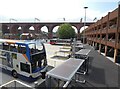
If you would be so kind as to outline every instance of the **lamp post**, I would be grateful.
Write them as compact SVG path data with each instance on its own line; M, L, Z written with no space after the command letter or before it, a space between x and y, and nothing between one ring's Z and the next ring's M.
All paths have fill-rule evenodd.
M65 22L65 18L63 18L64 23Z
M86 9L89 7L84 7L85 11L84 23L84 27L83 36L83 43L85 43L85 31L86 19Z
M16 21L17 23L17 20L12 18L10 18L10 24L12 20L13 21Z
M40 19L36 18L35 17L35 22L38 21L40 22Z

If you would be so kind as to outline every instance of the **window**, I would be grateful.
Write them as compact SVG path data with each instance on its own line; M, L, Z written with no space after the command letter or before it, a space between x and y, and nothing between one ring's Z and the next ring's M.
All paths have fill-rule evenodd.
M2 47L2 43L0 43L0 49L4 48Z
M42 50L43 49L43 45L39 42L36 42L36 49L38 49L38 51Z
M17 47L19 46L16 44L10 44L10 51L17 52L18 51Z
M26 54L26 46L24 45L18 45L18 52L24 54Z
M21 63L20 64L21 71L23 71L29 73L30 73L30 65L29 64Z
M39 52L42 50L43 50L43 46L39 41L35 43L33 43L28 45L31 53L32 54Z
M17 54L16 53L12 53L12 59L17 59Z
M3 43L3 50L8 50L9 52L9 44L7 43Z

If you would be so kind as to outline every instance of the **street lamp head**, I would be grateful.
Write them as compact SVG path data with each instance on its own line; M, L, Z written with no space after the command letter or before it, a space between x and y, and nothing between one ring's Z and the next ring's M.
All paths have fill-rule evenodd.
M89 7L84 7L84 9L87 9Z

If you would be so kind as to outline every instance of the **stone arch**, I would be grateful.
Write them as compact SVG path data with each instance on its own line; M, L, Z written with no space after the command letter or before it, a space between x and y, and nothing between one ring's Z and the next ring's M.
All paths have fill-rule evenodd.
M41 32L45 32L48 33L48 29L49 30L47 26L45 26L45 25L41 27Z
M60 26L55 26L52 31L53 32L57 32L57 31L59 27Z
M52 31L53 38L56 38L57 36L57 31L59 27L60 26L55 26Z
M10 27L6 25L2 25L2 32L3 34L8 33L10 33Z
M84 29L84 26L83 26L79 29L80 31L80 33L85 29L89 27L87 26L86 25Z
M42 26L41 25L37 25L35 29L35 31L38 35L39 32L40 35L41 31Z
M34 29L36 28L32 25L25 25L22 30L23 30L23 33L29 33L30 31L30 27L34 28Z
M29 33L34 34L35 34L35 30L34 26L30 26L29 29Z
M48 38L48 30L49 30L47 26L43 25L45 26L42 26L40 30L41 32L40 36L41 34L41 38L46 38L44 39Z
M9 31L13 34L17 34L18 32L19 25L14 25L11 27L11 31Z
M74 26L71 27L74 29L76 34L78 33L78 31L76 27Z

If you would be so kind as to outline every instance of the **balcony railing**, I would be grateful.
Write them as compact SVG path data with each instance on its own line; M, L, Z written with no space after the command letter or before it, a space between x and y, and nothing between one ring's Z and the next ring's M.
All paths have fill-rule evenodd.
M108 33L116 33L117 31L117 26L115 25L111 25L109 28Z
M117 48L120 49L120 40L117 44Z
M110 29L117 28L117 27L116 23L115 25L112 25L109 27Z
M104 39L103 39L100 41L102 42L100 43L105 45L106 44L106 40Z
M111 47L115 47L115 40L109 40L111 41L107 41L107 45Z
M105 29L107 28L103 29L101 33L106 33L107 29Z

